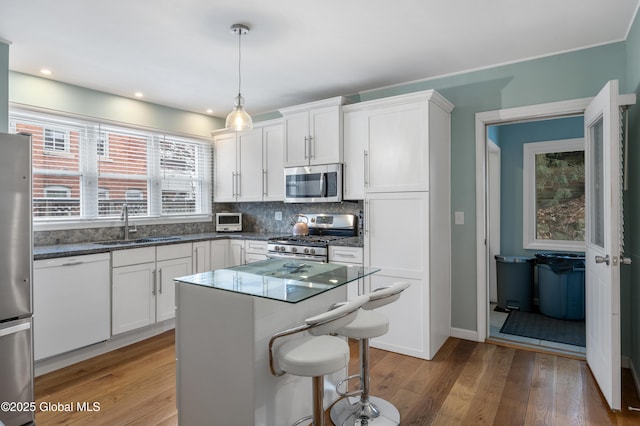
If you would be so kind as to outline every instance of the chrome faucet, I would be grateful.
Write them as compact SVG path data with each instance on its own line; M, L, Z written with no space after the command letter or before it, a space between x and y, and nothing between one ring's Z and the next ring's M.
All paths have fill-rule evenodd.
M128 206L125 202L122 206L120 220L124 220L124 239L125 241L129 240L129 232L133 233L137 232L137 230L134 226L134 229L130 230L129 227L129 211Z

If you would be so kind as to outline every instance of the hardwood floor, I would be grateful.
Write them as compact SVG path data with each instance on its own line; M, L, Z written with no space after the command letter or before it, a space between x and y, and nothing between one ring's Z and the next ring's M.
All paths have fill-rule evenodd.
M630 411L627 406L640 407L629 370L623 370L623 411L612 414L604 402L584 361L489 344L450 338L431 362L371 348L372 394L389 400L399 409L403 425L640 425L640 412ZM174 332L170 331L153 338L36 378L36 406L51 409L36 413L36 425L176 425ZM99 411L84 412L77 410L77 403L99 403ZM351 372L357 368L357 345L352 344ZM210 425L216 426L215 419L211 419ZM327 424L332 425L327 414Z

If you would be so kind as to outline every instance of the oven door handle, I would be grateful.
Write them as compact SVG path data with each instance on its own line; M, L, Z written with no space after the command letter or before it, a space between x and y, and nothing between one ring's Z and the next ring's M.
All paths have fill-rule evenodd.
M323 263L326 263L326 259L321 256L294 255L283 253L282 254L276 253L267 253L266 256L269 259L295 259L311 261Z

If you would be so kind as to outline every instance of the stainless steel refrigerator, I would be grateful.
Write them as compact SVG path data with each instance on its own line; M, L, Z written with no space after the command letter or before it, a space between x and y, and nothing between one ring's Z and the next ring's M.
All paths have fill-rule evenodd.
M30 136L16 134L12 135L0 133L0 401L3 405L0 410L0 423L9 426L28 424L34 421L33 362L32 312L32 266L33 262L32 247L32 183L31 140Z

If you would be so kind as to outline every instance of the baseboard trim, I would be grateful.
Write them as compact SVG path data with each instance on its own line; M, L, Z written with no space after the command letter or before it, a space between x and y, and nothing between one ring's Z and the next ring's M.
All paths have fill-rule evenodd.
M478 333L477 331L457 328L450 328L450 336L466 340L469 340L479 342L479 338Z

